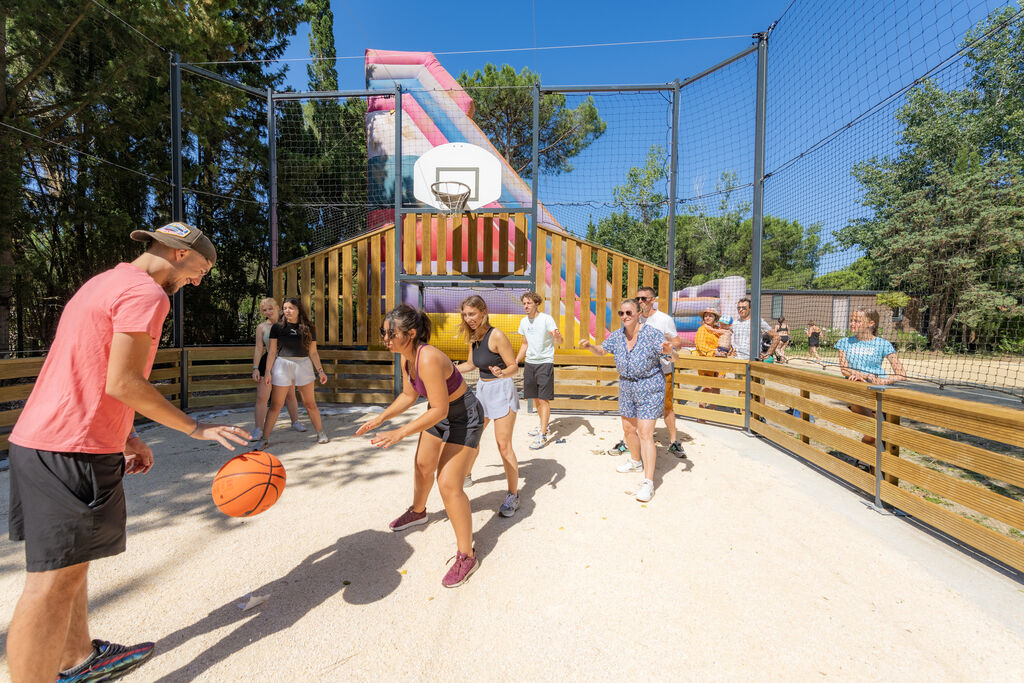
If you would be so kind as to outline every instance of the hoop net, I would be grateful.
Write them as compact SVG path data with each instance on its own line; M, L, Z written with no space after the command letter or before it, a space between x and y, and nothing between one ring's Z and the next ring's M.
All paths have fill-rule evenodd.
M432 193L448 215L453 216L464 211L466 203L468 200L472 189L467 185L463 183L455 181L440 181L432 184L430 188Z

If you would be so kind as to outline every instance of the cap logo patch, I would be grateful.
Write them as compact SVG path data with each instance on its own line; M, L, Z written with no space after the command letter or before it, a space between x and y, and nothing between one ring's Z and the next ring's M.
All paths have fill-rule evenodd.
M188 226L180 223L171 223L157 229L155 232L173 235L179 237L187 237L191 232Z

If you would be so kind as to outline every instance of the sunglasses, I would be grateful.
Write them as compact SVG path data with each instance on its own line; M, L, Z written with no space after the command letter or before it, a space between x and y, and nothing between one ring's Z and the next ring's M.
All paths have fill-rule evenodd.
M627 311L619 310L617 313L620 318L625 316L630 317L635 315L637 314L633 311Z
M649 301L653 297L643 296L637 296L636 299L641 302L645 302Z

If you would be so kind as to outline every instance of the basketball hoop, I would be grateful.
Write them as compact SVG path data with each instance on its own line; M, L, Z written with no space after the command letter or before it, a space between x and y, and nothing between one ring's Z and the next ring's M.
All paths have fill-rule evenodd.
M463 212L471 192L471 188L466 184L455 181L440 181L431 184L430 189L432 193L444 212L450 216L454 216Z

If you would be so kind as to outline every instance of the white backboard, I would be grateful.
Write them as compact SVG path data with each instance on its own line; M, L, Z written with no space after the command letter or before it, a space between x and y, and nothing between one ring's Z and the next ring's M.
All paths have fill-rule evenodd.
M501 195L500 163L495 156L483 148L467 143L447 143L433 148L418 158L414 166L414 196L418 201L438 209L444 209L429 189L433 183L444 181L458 181L470 187L470 196L466 204L466 210L473 210L499 199Z

